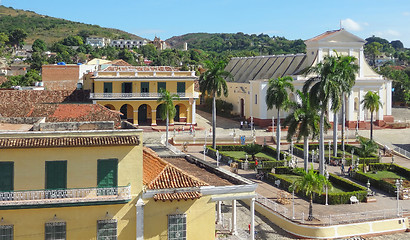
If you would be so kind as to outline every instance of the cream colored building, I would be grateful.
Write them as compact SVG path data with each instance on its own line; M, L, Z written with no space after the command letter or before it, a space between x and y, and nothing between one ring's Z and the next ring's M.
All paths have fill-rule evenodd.
M346 113L347 125L354 128L359 120L360 127L370 121L370 112L364 110L361 102L368 91L375 91L380 95L383 106L378 111L375 118L376 124L383 125L384 123L394 121L391 115L392 95L392 81L384 78L372 70L365 59L364 52L364 45L366 41L350 33L343 29L338 30L329 31L305 41L307 54L298 54L271 56L260 56L254 57L232 58L225 69L234 76L234 81L228 83L229 93L229 97L224 99L234 105L234 112L246 118L253 116L255 124L262 126L271 126L272 118L277 116L277 109L268 110L265 99L269 79L287 76L292 76L295 89L301 90L305 81L311 76L305 76L300 72L307 68L313 66L322 61L325 56L332 55L335 51L339 54L353 56L357 58L357 63L360 69L356 79L356 83L348 97L346 107ZM328 117L332 122L333 118L333 113L329 111ZM291 99L295 100L295 93L290 93ZM281 113L282 118L286 116L286 113Z

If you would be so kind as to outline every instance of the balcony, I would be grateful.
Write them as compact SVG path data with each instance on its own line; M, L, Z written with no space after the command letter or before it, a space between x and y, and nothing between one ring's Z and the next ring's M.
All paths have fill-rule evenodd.
M162 95L161 93L90 93L90 99L108 99L106 100L113 99L157 99L163 96ZM181 99L188 98L195 98L193 99L199 98L199 93L197 92L193 92L195 93L170 93L173 94L177 94Z
M102 202L107 202L126 201L131 199L131 185L126 186L109 188L77 188L69 189L47 190L32 190L22 191L4 192L0 192L0 207L26 206L35 205L65 204L74 204Z

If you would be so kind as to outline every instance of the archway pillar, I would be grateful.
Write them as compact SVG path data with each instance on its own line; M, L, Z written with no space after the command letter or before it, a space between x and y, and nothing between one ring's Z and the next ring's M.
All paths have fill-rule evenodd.
M133 124L138 126L138 110L134 110L133 113Z
M172 126L174 125L174 118L169 118L169 125Z
M152 117L151 126L157 126L156 119L156 108L154 109L155 108L150 108L152 109L151 116Z
M186 123L187 125L191 125L192 120L191 107L193 105L188 105L187 109L186 110Z

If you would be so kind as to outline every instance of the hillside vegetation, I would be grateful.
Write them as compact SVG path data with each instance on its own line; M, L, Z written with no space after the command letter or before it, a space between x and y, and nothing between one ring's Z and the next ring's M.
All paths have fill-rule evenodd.
M32 44L36 39L40 39L49 44L59 41L70 35L86 35L90 36L93 35L115 39L121 38L130 39L142 39L141 37L116 29L104 28L97 25L86 24L52 17L38 14L31 11L19 10L2 6L0 6L0 32L9 32L15 29L23 29L27 34L25 41L28 44Z

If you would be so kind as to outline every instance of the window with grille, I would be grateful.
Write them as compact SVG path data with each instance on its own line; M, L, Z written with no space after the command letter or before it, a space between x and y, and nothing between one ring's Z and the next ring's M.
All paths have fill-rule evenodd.
M168 215L168 239L171 240L186 240L186 215L184 214L176 214L174 215Z
M97 221L97 240L116 240L117 238L117 221L115 220L99 220L101 221Z
M66 223L64 222L49 222L51 223L46 223L45 228L45 240L65 240L66 238Z
M0 240L13 240L13 225L0 225Z

